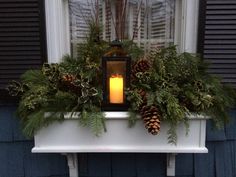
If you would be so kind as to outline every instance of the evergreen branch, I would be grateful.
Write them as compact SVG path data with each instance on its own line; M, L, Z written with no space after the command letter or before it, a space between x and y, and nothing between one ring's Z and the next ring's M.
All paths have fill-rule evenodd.
M128 127L132 128L133 127L134 127L138 119L137 116L137 114L131 110L129 110L128 114L129 112L128 121Z
M48 80L47 79L43 74L42 71L38 70L30 70L26 71L23 75L21 75L20 79L21 77L22 82L31 86L40 86L38 85L44 86L49 84Z
M105 123L104 125L105 119L105 117L103 113L101 112L90 112L89 115L89 126L91 130L96 136L99 136L103 133L101 132L105 132L106 130Z
M167 132L168 138L168 143L170 144L177 145L177 137L176 128L177 126L175 122L170 122L169 126L170 126Z
M64 119L64 117L59 116L55 115L58 113L53 113L51 114L47 117L45 117L45 110L41 109L41 110L31 113L27 118L28 119L24 122L22 122L23 128L23 134L27 137L32 138L36 132L42 128L47 126L52 123L56 121L60 121Z

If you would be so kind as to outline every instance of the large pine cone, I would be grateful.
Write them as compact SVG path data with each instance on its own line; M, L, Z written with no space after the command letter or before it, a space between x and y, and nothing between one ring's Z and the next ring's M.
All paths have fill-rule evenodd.
M157 107L153 105L149 106L145 105L147 106L143 106L140 111L142 118L145 124L145 128L147 128L149 133L151 133L153 135L157 135L159 133L160 129L160 116L159 111Z
M132 69L132 78L136 78L136 74L140 72L144 72L148 71L151 67L150 61L146 59L141 59L139 60L133 64Z

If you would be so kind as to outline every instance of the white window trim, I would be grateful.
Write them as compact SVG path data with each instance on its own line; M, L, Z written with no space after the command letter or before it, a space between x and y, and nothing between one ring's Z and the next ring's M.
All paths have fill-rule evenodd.
M70 54L71 50L70 49L71 45L70 44L70 34L69 13L68 0L45 0L46 25L47 44L48 62L53 63L59 62L62 57L67 54ZM199 4L199 0L176 0L176 17L180 17L176 20L175 27L175 44L179 46L180 52L184 52L196 53L197 49L197 40L198 22Z
M67 54L70 54L70 32L69 15L69 11L68 0L45 0L45 4L46 24L47 48L47 52L48 54L47 58L49 63L54 63L59 62L62 57Z

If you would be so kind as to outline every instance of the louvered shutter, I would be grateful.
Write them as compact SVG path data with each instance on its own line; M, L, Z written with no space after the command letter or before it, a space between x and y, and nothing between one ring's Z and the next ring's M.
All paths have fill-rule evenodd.
M198 48L200 53L202 53L205 60L211 63L210 66L209 72L218 76L222 77L224 83L231 83L236 87L236 0L200 0L200 16L199 39Z
M46 57L45 27L44 24L44 1L40 0L0 0L0 83L1 97L3 100L3 96L7 97L4 92L7 85L11 80L18 80L20 75L29 69L33 68L39 68L42 64Z
M92 3L91 5L88 1L80 0L69 0L69 4L70 20L71 38L72 50L72 54L73 56L77 56L78 51L78 44L84 42L89 31L89 23L92 13Z
M92 10L91 3L90 5L87 1L79 0L71 0L69 1L70 13L71 33L72 43L77 43L84 42L89 31L89 21L91 20L90 18L92 14Z
M112 39L112 15L114 15L111 11L112 7L111 7L112 5L110 0L105 0L101 1L101 3L103 15L101 19L99 19L103 22L100 24L103 24L103 31L104 29L103 38L104 40L111 41Z
M174 44L174 23L175 1L171 0L154 0L150 2L149 23L149 36L150 48L159 47L166 47L171 44L170 43Z
M131 0L129 1L128 16L128 21L129 25L128 27L129 35L130 39L133 39L141 48L145 49L147 40L147 25L146 4L142 1L135 0Z

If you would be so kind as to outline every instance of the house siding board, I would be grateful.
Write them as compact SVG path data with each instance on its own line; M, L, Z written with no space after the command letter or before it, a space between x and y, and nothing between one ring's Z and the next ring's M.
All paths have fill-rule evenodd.
M109 153L89 153L88 156L88 171L87 176L90 177L90 176L97 177L103 176L104 177L110 177L111 175L111 169L112 171L111 164L111 154Z
M0 150L1 148L0 155L0 176L8 177L9 176L8 171L7 164L9 157L9 144L7 143L2 143L1 141L0 146Z
M12 123L13 131L13 141L16 142L20 142L24 141L24 142L28 141L32 141L32 139L28 138L27 137L23 135L22 130L21 131L22 126L21 126L19 118L15 116L15 111L14 109L13 114L11 119L13 119L13 125Z
M207 142L206 145L208 149L209 152L206 154L194 154L194 173L195 177L215 177L215 144L212 142Z
M68 169L65 157L59 154L35 154L31 153L31 149L32 149L34 145L33 141L31 142L25 142L25 146L24 151L25 152L24 157L24 166L25 176L23 177L49 177L57 175L68 176Z
M13 118L12 120L13 109L11 107L9 108L5 106L0 106L0 126L1 124L0 129L0 142L12 142L13 140Z
M130 154L126 154L116 153L111 155L111 165L112 177L135 177L137 176L136 161L136 155L132 153Z
M68 168L66 160L66 157L59 154L32 154L31 149L33 148L34 144L32 140L27 140L23 138L13 139L14 131L11 129L18 124L16 119L12 116L14 113L13 107L9 106L10 107L4 106L6 107L0 107L0 119L4 118L4 122L0 122L0 131L1 129L0 135L1 139L0 140L0 176L3 177L48 177L55 176L59 177L68 176ZM20 129L17 130L20 131Z
M228 141L226 142L219 142L215 143L215 161L216 173L216 177L233 177L232 160L232 152L230 150L230 142Z
M22 134L21 127L19 120L16 116L16 106L14 105L15 106L0 105L0 125L4 125L5 126L0 126L0 142L7 142L26 141L26 140L33 141L28 139Z
M0 150L1 148L0 155L0 176L3 177L23 177L24 175L24 152L25 144L21 142L0 142Z
M89 176L98 177L102 176L107 177L109 177L111 174L111 154L107 153L89 153L87 156L87 160L85 159L86 157L83 158L87 161L83 161L85 164L82 165L87 169L85 170L83 171L83 175L86 176L91 177ZM86 171L87 170L87 173Z
M182 155L177 155L176 158L176 176L194 176L194 168L193 170L194 164L194 155L192 154L180 154Z
M79 154L78 155L78 164L79 172L80 176L87 176L88 172L88 154L86 153L81 153Z
M1 106L0 109L0 176L3 177L53 177L51 176L60 177L68 177L68 168L66 160L66 157L59 154L32 154L31 151L34 145L33 140L25 139L20 131L19 122L15 116L16 106Z
M235 109L231 111L230 112L230 117L231 117L229 121L229 125L228 123L225 128L225 132L227 140L235 140L236 142L236 109Z
M152 177L156 176L161 177L166 177L166 154L160 154L156 153L156 154L149 153L147 154L137 154L136 157L136 161L137 177Z
M228 140L226 138L225 131L225 127L222 127L222 129L217 129L214 124L212 120L208 120L207 123L207 127L206 132L207 130L206 139L208 141L224 141Z
M231 146L230 150L232 153L232 168L233 170L232 169L233 173L233 177L235 177L236 175L236 141L231 141Z
M9 143L7 144L8 148L8 156L7 163L6 167L8 171L8 174L6 174L10 177L23 177L24 175L24 147L25 147L24 143L20 142L15 142L12 144L13 143Z

